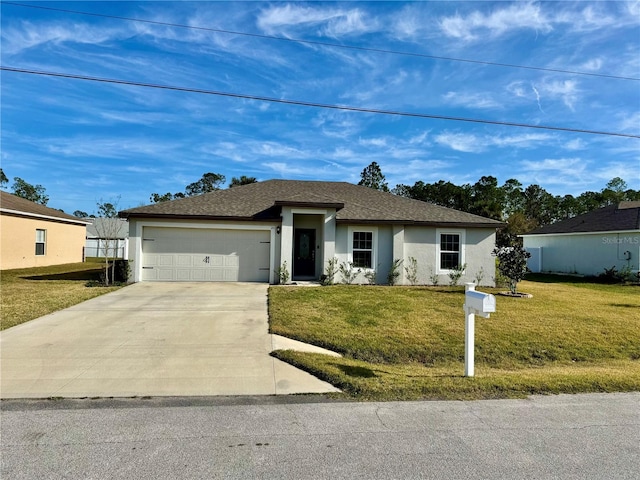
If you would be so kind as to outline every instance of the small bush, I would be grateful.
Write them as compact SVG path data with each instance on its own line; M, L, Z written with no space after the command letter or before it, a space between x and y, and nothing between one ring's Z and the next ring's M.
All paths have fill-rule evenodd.
M387 276L387 280L388 284L392 286L396 284L400 275L400 268L403 261L402 259L394 259L391 266L390 270Z
M337 268L337 257L332 257L334 258L329 259L327 263L327 267L323 275L321 275L320 280L321 285L326 286L334 284L335 280L335 276Z
M285 261L279 268L274 271L278 277L279 283L283 285L288 283L290 278L290 276L289 272L287 268L287 262Z
M344 262L339 265L339 270L343 278L343 283L349 285L353 283L358 275L362 271L358 268L354 268L353 262Z
M411 284L415 286L418 281L418 265L417 260L413 257L409 257L408 261L408 265L404 266L407 279Z
M449 285L452 286L457 286L460 279L464 273L464 272L466 268L466 263L462 265L460 265L452 269L451 270L448 275L450 279L450 281Z

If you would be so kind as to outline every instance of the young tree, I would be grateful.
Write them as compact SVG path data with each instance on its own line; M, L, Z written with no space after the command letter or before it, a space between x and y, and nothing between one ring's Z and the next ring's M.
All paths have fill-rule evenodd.
M492 252L498 259L498 269L502 275L509 279L509 286L511 294L516 294L517 290L517 283L523 279L527 271L527 259L532 256L522 246L514 246L496 247Z
M97 203L98 213L96 220L94 221L94 225L99 237L99 241L102 241L101 248L105 258L105 269L104 282L106 287L115 280L115 260L117 257L118 235L120 228L118 220L118 210L117 206L120 198L119 196L115 201L109 202L105 202L101 201ZM111 262L111 281L109 274L110 260Z
M49 198L45 193L45 188L41 185L32 185L18 177L14 177L14 183L12 187L14 195L45 206L47 205Z
M9 181L2 168L0 168L0 188L4 188L8 183Z
M229 185L229 188L255 183L257 183L257 179L254 177L250 177L243 175L240 177L232 177L232 179Z
M389 192L388 185L385 180L385 177L382 173L380 166L376 162L372 162L371 164L364 169L361 173L361 181L357 184L385 192Z

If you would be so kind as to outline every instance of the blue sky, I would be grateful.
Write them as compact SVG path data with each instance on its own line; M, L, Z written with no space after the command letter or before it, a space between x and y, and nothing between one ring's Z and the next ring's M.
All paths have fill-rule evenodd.
M640 2L352 2L348 3L252 2L43 2L34 5L254 34L461 59L538 67L549 70L527 69L333 47L30 8L2 3L2 66L327 104L640 135L640 80L548 71L561 70L640 79ZM2 71L2 168L11 181L16 176L46 188L50 207L95 212L95 202L119 198L120 209L147 204L151 193L178 192L207 172L223 173L229 180L234 176L359 182L361 170L375 160L391 185L444 180L458 184L475 182L483 175L495 175L501 184L509 178L539 184L553 194L578 194L586 190L600 191L613 176L623 177L631 188L640 189L640 139L312 108L245 99L49 77Z

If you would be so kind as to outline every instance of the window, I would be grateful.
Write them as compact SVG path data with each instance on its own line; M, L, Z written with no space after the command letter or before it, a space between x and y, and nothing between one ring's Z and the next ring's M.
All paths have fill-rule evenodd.
M372 268L373 262L372 260L373 256L373 232L367 231L353 231L353 263L355 267L362 268Z
M437 234L438 242L437 247L437 254L438 270L442 273L447 273L451 270L456 268L464 264L464 231L438 231Z
M46 234L46 230L42 229L36 229L35 253L36 256L45 255Z
M353 262L353 266L357 268L375 268L376 262L376 247L378 232L375 227L367 228L349 227L349 261Z

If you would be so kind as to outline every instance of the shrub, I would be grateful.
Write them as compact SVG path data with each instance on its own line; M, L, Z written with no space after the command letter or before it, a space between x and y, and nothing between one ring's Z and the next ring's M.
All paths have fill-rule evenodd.
M493 250L492 254L498 258L498 263L497 268L502 275L508 279L509 287L511 293L515 295L517 287L517 283L522 280L527 272L527 259L531 257L530 253L520 246L510 246L506 247L497 247Z
M280 285L281 284L287 284L289 280L290 276L289 272L287 268L287 262L285 261L275 272L278 277Z
M332 285L335 281L335 276L337 268L337 257L332 257L334 258L329 259L327 263L327 267L324 274L320 278L321 285L325 286Z
M409 257L408 261L408 265L404 266L405 270L407 279L412 285L416 285L418 281L418 265L417 260L413 257Z
M353 262L344 262L339 265L339 270L343 278L343 283L349 285L353 283L357 276L361 271L359 268L354 268Z
M452 269L451 269L448 275L450 279L450 281L449 285L452 286L456 286L458 283L464 272L466 268L466 263L462 265L458 265L458 266Z
M365 271L364 275L370 285L375 285L377 282L377 271L373 269L370 269Z
M394 259L390 268L390 270L387 276L387 280L388 284L392 286L396 284L400 275L400 267L403 261L402 259Z

